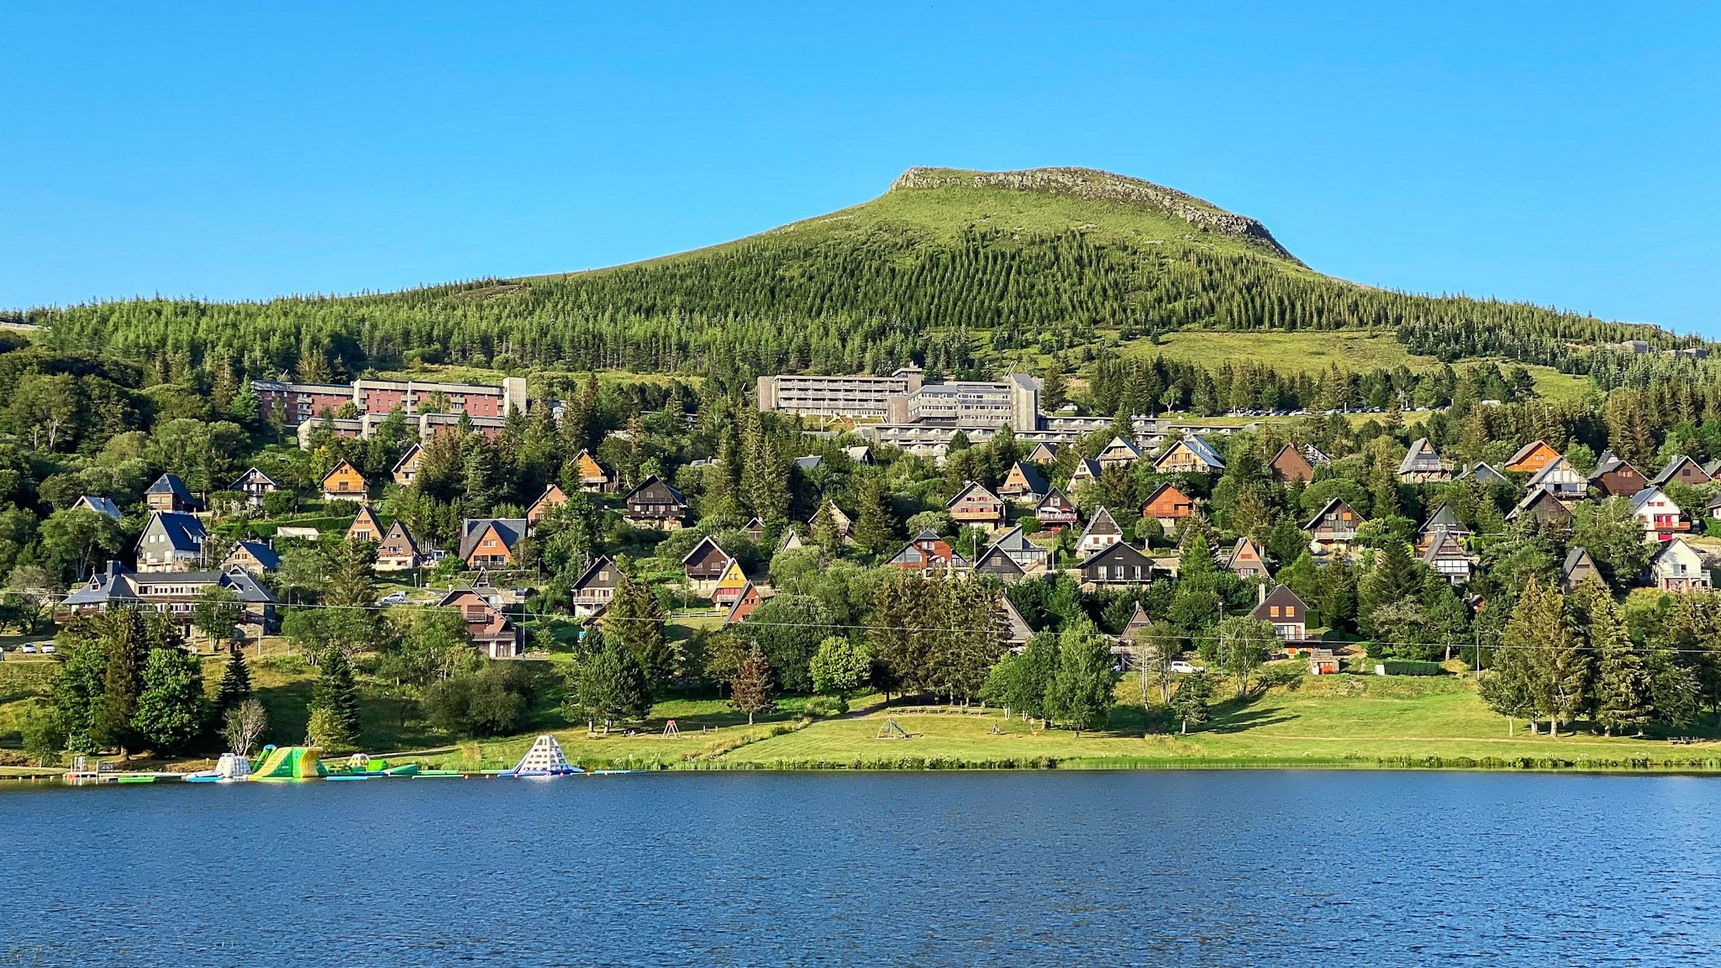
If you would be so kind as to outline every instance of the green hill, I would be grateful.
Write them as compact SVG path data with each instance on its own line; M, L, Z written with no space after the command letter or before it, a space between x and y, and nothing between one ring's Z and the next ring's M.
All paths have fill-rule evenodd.
M477 366L684 372L740 381L755 373L807 369L841 372L887 369L913 359L951 374L979 374L1010 366L1058 366L1074 371L1133 343L1180 330L1315 332L1355 329L1398 338L1408 356L1446 361L1490 356L1582 372L1588 345L1637 337L1666 348L1684 342L1654 327L1632 326L1521 304L1389 292L1320 275L1292 256L1261 223L1171 189L1102 172L1068 168L995 173L918 168L905 173L878 199L736 241L631 265L555 276L482 280L382 295L278 299L254 304L140 299L18 314L21 321L44 323L54 345L104 350L154 364L160 375L230 369L251 376L291 371L303 377L425 362Z

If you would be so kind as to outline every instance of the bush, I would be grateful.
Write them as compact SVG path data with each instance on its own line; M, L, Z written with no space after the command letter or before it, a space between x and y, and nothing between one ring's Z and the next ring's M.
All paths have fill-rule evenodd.
M814 696L807 699L803 707L803 714L810 718L824 718L843 714L849 711L849 706L847 702L839 697Z
M1441 663L1432 661L1389 659L1377 663L1387 675L1426 676L1435 676L1448 674Z
M298 497L294 492L287 490L278 490L264 494L263 500L263 509L265 514L270 517L278 517L290 514L296 509Z

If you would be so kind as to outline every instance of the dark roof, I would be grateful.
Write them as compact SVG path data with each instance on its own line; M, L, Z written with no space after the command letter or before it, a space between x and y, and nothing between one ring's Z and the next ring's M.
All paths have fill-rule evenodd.
M280 561L279 555L264 542L252 540L244 540L236 543L235 550L242 549L251 555L266 570L273 570L279 567Z
M1710 476L1701 465L1688 456L1681 455L1676 457L1651 480L1652 484L1660 485L1672 480L1681 467L1688 463L1694 467L1706 478Z
M624 502L631 503L635 497L650 488L662 488L676 504L685 505L685 498L681 492L655 475L650 475L624 497Z
M243 603L270 604L277 601L252 575L237 567L222 571L198 571L151 573L140 573L110 560L105 569L92 575L91 579L75 589L61 602L65 605L98 605L119 602L137 602L144 598L143 590L154 585L216 585L232 589Z
M146 494L161 494L168 493L186 501L194 500L183 481L175 475L168 473L164 473L146 489Z
M1569 550L1563 562L1561 570L1562 577L1569 578L1586 560L1590 569L1595 569L1594 560L1583 546L1573 546Z
M1265 597L1250 613L1251 618L1271 622L1270 606L1284 607L1292 606L1300 613L1306 613L1307 608L1304 602L1287 585L1279 584L1268 593Z
M1032 464L1019 460L1014 466L1015 470L1020 473L1031 493L1045 495L1048 489L1045 481L1038 471Z
M1096 551L1078 565L1078 569L1085 570L1091 565L1096 564L1102 559L1110 557L1120 557L1133 559L1132 563L1139 564L1145 568L1151 568L1154 562L1143 552L1127 542L1120 541L1103 549Z
M707 546L726 559L730 557L710 535L701 538L690 551L680 562L684 565L688 564Z
M116 520L120 519L121 513L115 502L111 499L106 497L87 495L82 495L79 500L79 504L86 505L88 510L92 510Z
M200 519L191 514L172 511L154 511L140 538L140 548L144 537L159 523L160 529L167 537L172 549L176 551L197 551L208 534Z
M598 556L581 574L572 585L573 589L577 590L594 584L597 575L601 569L607 566L614 566L609 556Z
M254 477L258 478L274 487L278 487L277 483L265 473L253 465L233 481L228 490L239 490L246 480Z
M458 556L462 559L468 558L479 540L488 528L494 526L498 536L503 542L505 547L511 551L520 537L526 533L529 523L523 518L472 518L465 519L458 552Z

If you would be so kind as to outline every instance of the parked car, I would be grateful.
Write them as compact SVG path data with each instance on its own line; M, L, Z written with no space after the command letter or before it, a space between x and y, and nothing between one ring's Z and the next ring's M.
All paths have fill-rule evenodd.
M1191 674L1198 671L1202 671L1201 668L1189 662L1180 660L1171 663L1170 668L1173 673L1184 674Z
M19 647L19 652L25 654L35 654L37 650L35 645L31 643L26 643Z
M380 600L380 604L385 605L399 605L408 602L408 594L404 591L398 591L385 596Z
M56 646L52 643L43 643L40 647L40 652L43 654L56 654L57 651Z

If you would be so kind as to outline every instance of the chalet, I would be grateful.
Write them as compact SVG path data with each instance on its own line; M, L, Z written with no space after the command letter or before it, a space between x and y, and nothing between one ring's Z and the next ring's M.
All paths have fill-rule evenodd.
M1120 642L1128 644L1136 633L1152 628L1152 621L1142 604L1138 601L1130 618L1126 623L1119 637Z
M1021 526L1016 526L1006 531L993 541L988 550L999 550L1013 560L1026 572L1049 564L1050 554L1047 549L1028 540Z
M965 570L968 566L965 560L951 548L948 542L929 529L920 533L886 564L904 571L914 572L927 576Z
M1498 484L1507 484L1508 480L1502 472L1485 462L1478 462L1468 467L1457 476L1457 480L1473 480L1482 487L1488 487Z
M813 471L820 467L823 462L823 456L814 454L799 457L792 459L795 466L804 473Z
M1326 552L1345 553L1357 534L1357 530L1363 519L1343 499L1335 498L1327 502L1303 528L1311 534L1314 543Z
M457 554L468 568L504 568L513 565L515 547L526 532L527 524L524 518L477 518L464 520L461 538Z
M793 527L786 527L778 544L777 551L796 550L804 547L804 543L799 532Z
M1101 473L1101 468L1097 461L1088 459L1079 459L1075 465L1068 483L1068 487L1073 493L1081 484L1097 482Z
M722 572L716 579L709 598L715 608L725 609L731 608L751 584L744 573L738 561L732 558L726 562Z
M970 481L946 505L946 509L957 524L982 526L995 529L1004 525L1007 520L1004 501L975 482Z
M449 591L438 601L436 607L456 609L466 621L468 637L477 650L492 659L519 657L524 651L524 639L521 629L513 623L489 600L472 588L457 588Z
M567 495L559 485L551 483L540 497L527 509L526 518L529 527L534 529L543 518L554 509L565 505L568 499Z
M1602 581L1602 576L1593 559L1586 549L1580 546L1573 546L1568 552L1561 567L1560 584L1561 590L1570 593L1588 580Z
M420 444L414 443L391 468L391 477L394 483L402 487L410 486L416 479L423 456L423 449Z
M1140 448L1135 442L1115 435L1100 452L1096 458L1102 470L1111 467L1128 467L1140 459L1142 455Z
M382 530L378 521L368 506L361 506L357 515L347 530L345 537L349 541L365 541L380 542L383 536Z
M762 519L758 517L753 517L743 526L743 530L748 537L748 539L756 544L763 540L765 529Z
M1532 489L1526 493L1525 497L1506 515L1505 520L1510 523L1522 520L1533 521L1542 526L1567 527L1573 522L1573 513L1549 491L1538 489Z
M1055 461L1057 449L1055 445L1042 441L1036 445L1026 459L1031 463L1042 465L1048 465Z
M1407 453L1398 466L1397 473L1399 479L1405 483L1418 484L1436 482L1443 482L1450 479L1451 471L1427 438L1419 438L1411 444Z
M998 597L1003 641L1012 651L1024 649L1034 632L1007 595Z
M130 570L116 561L109 561L105 569L94 573L89 580L73 588L61 603L64 613L55 615L58 621L73 616L103 612L111 608L151 608L166 615L188 630L193 620L194 605L201 594L211 586L229 589L238 597L243 613L235 632L270 634L276 629L276 600L250 573L239 567L218 571L179 571L168 573L148 573Z
M1322 466L1331 464L1331 458L1327 455L1314 444L1310 443L1303 447L1303 454L1310 464L1316 466Z
M1447 502L1441 502L1430 512L1419 530L1418 546L1424 550L1430 537L1437 532L1445 532L1461 539L1469 534L1469 529L1465 526L1455 510Z
M1549 462L1561 456L1559 452L1543 441L1539 439L1522 446L1506 463L1503 469L1508 472L1527 473L1533 474L1540 470Z
M116 521L120 520L121 513L116 503L111 498L89 495L82 495L72 507L94 511Z
M1671 482L1675 482L1691 486L1698 486L1714 483L1714 479L1705 469L1689 456L1680 456L1675 458L1649 482L1657 487Z
M873 463L870 446L866 445L845 446L843 450L845 454L854 464L869 465Z
M1706 505L1708 516L1712 519L1721 520L1721 493L1719 493L1710 498Z
M1055 530L1079 524L1079 512L1075 504L1068 499L1061 490L1052 487L1034 508L1034 518L1044 528Z
M628 524L637 528L650 528L667 531L680 530L688 514L687 502L681 492L660 479L655 475L650 475L624 497L626 508L623 517Z
M1529 489L1547 491L1562 501L1581 501L1588 493L1588 478L1562 457L1556 457L1542 466L1531 478L1528 484Z
M187 571L201 567L204 560L204 545L209 536L202 522L193 515L181 512L153 511L136 545L137 571L144 573Z
M1651 582L1656 589L1666 592L1684 592L1707 591L1712 588L1711 579L1699 555L1681 538L1675 537L1662 546L1650 561L1649 569Z
M1122 541L1122 530L1108 511L1102 506L1097 508L1089 523L1077 542L1076 553L1083 556L1093 555Z
M397 520L385 535L378 548L375 568L378 572L409 570L419 566L423 556L418 546L403 522Z
M1594 471L1588 477L1589 484L1605 497L1631 497L1645 488L1649 483L1637 469L1619 457L1611 450L1605 450L1601 456Z
M1437 529L1430 535L1420 559L1433 570L1447 578L1450 583L1457 585L1469 580L1473 570L1473 562L1455 533L1442 529Z
M571 463L580 491L588 493L605 493L613 487L613 478L595 459L587 450L580 450Z
M368 487L362 475L346 460L341 460L320 480L324 501L345 500L363 502L368 502Z
M148 508L153 511L188 513L203 509L203 503L192 496L189 490L180 478L170 473L164 473L146 489L144 497Z
M1154 463L1154 470L1160 473L1188 473L1217 474L1225 471L1225 463L1208 443L1199 436L1188 435L1173 443Z
M277 553L264 542L252 540L240 540L219 563L219 568L223 573L236 567L254 575L259 575L276 571L281 563Z
M1309 482L1314 478L1314 466L1306 455L1289 443L1281 447L1269 464L1269 470L1274 480L1287 485L1294 481Z
M610 603L620 579L620 571L608 556L600 556L589 565L572 586L572 601L575 615L579 617L591 617L604 611Z
M742 622L763 603L764 599L758 587L749 581L734 601L724 619L724 624L736 624Z
M1690 530L1688 520L1683 510L1656 486L1648 486L1631 498L1633 513L1643 525L1646 540L1664 542L1671 540L1678 533Z
M998 489L999 496L1017 503L1031 505L1037 503L1048 493L1048 487L1040 473L1032 464L1018 461L1012 466L1005 479Z
M1082 583L1092 585L1144 585L1150 582L1153 563L1143 552L1121 540L1085 558L1078 566Z
M827 498L809 520L809 527L816 535L821 528L828 527L834 532L840 541L847 543L850 539L852 532L852 522L848 515L831 500Z
M1225 569L1241 578L1250 578L1254 577L1271 578L1271 574L1259 549L1251 538L1245 536L1239 538L1224 563Z
M253 507L262 507L264 500L264 496L280 489L278 483L253 465L231 484L226 490L242 493Z
M733 557L722 549L712 537L705 535L681 561L685 577L691 582L700 583L715 581L721 577Z
M1154 490L1142 508L1142 517L1160 522L1167 532L1173 531L1181 521L1193 515L1195 510L1195 501L1170 483L1164 483Z
M1023 566L997 545L993 544L988 546L978 557L973 570L975 574L995 577L1007 583L1012 583L1025 577L1026 571Z
M1250 613L1250 618L1270 623L1281 642L1288 643L1302 642L1307 639L1306 621L1307 609L1305 603L1286 585L1280 584L1267 593Z

